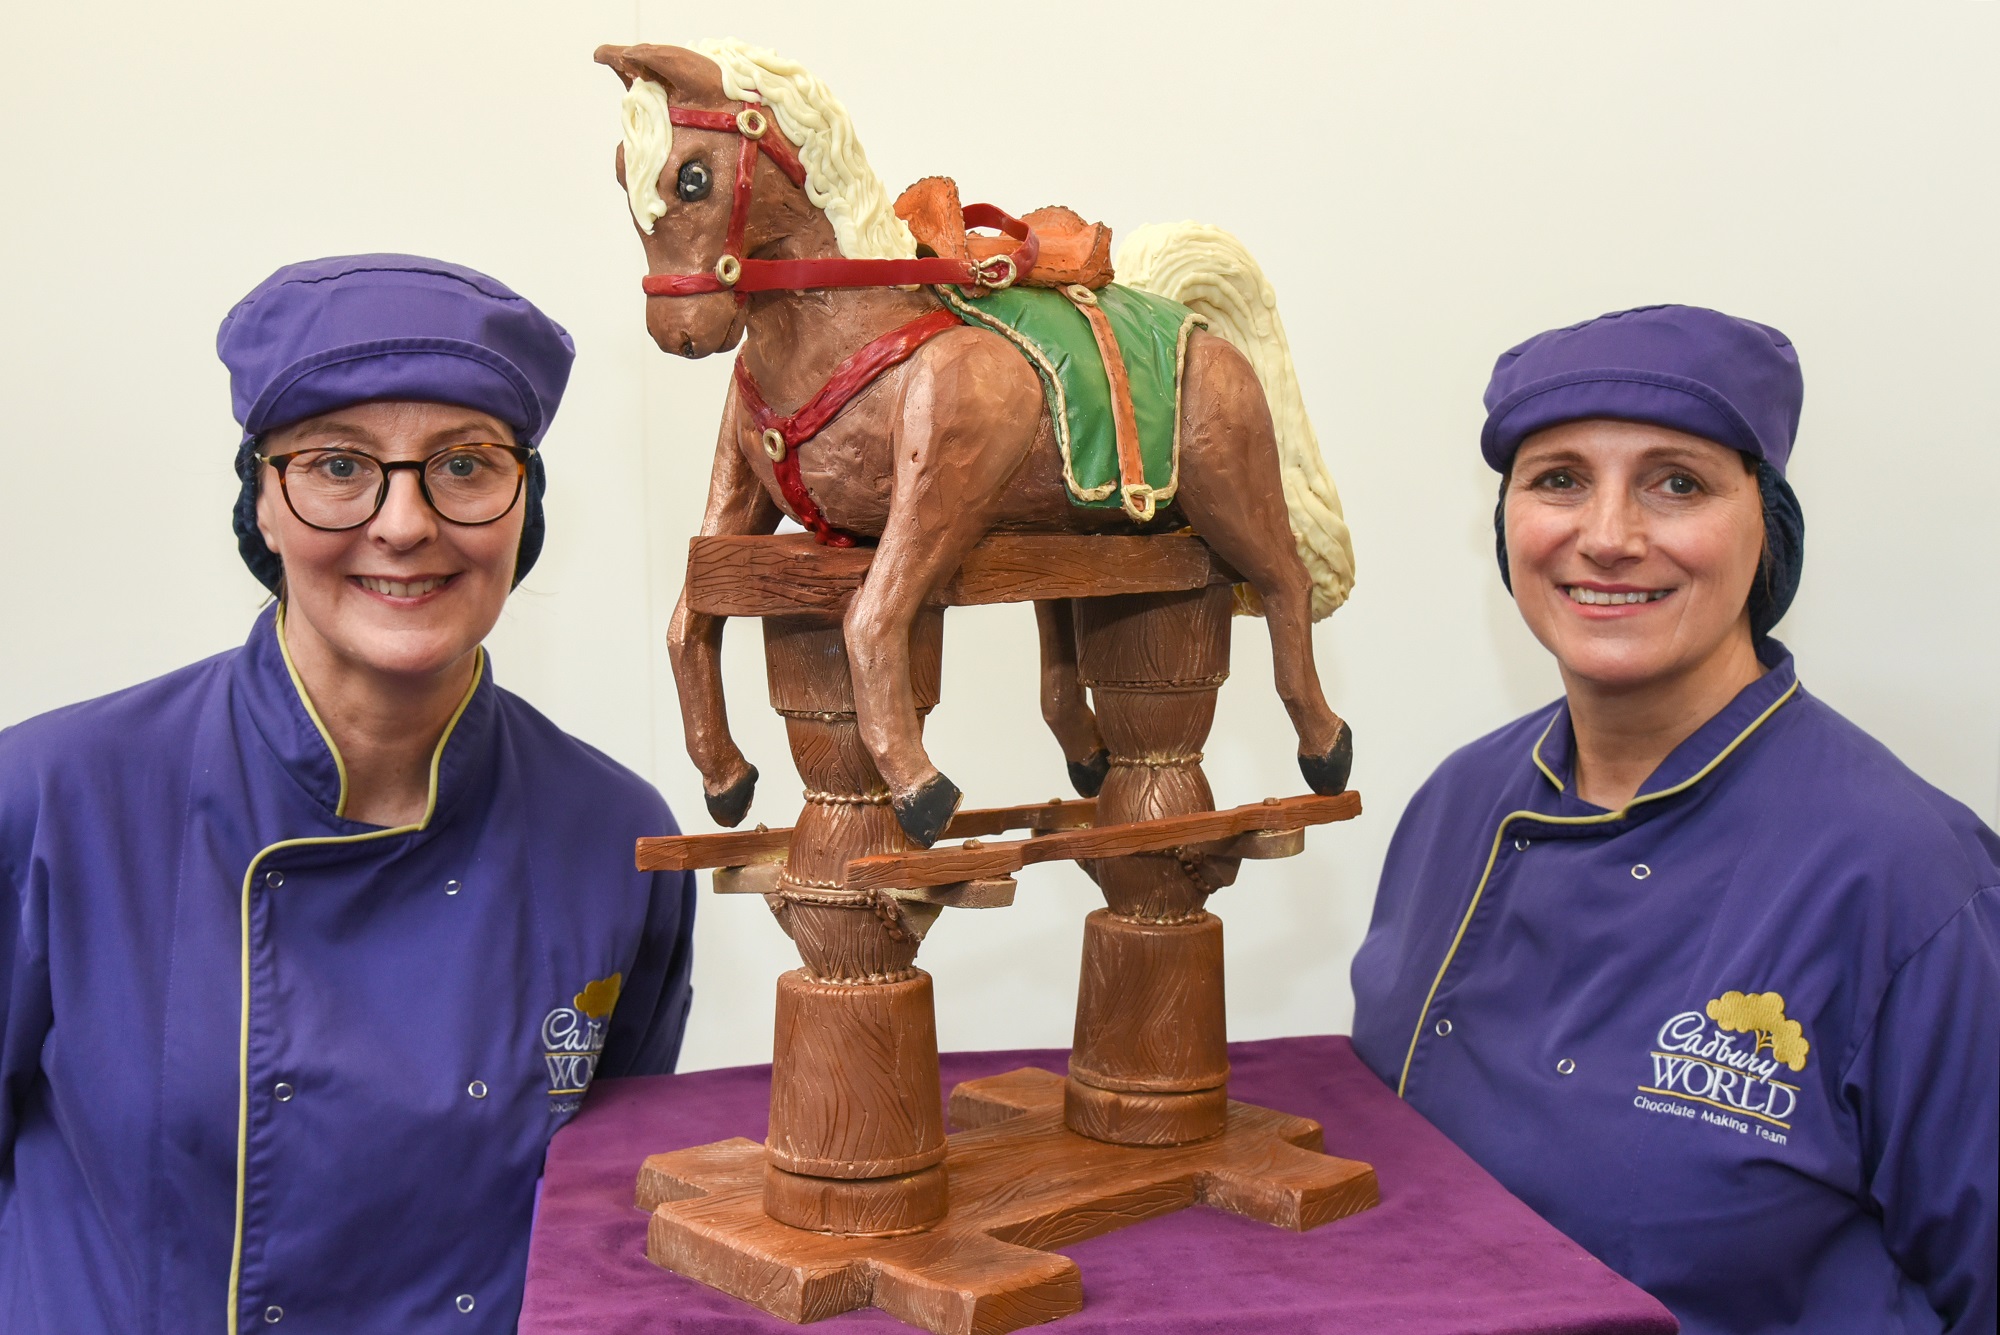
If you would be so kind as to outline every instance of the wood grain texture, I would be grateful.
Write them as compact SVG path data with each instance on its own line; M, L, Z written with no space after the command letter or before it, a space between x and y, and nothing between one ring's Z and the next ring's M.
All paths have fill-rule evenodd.
M1086 918L1070 1076L1103 1090L1142 1093L1184 1093L1225 1087L1229 1072L1224 1000L1223 923L1210 913L1172 924L1136 921L1099 908ZM1221 1130L1220 1109L1209 1135Z
M1195 590L1091 599L1073 603L1080 680L1089 687L1110 764L1099 795L1099 825L1104 827L1210 811L1216 804L1201 762L1220 687L1228 675L1233 603L1231 589L1220 586ZM1167 921L1201 912L1207 894L1234 881L1239 863L1229 856L1183 847L1085 864L1114 913Z
M945 1215L948 1199L947 1176L941 1162L911 1173L879 1178L853 1179L794 1174L766 1162L764 1208L772 1218L796 1228L818 1233L881 1237L899 1236L927 1230Z
M1131 535L993 534L984 539L930 599L935 606L960 606L1191 589L1241 580L1193 534ZM841 612L859 589L873 564L874 548L824 548L806 533L769 536L724 535L696 537L690 543L685 599L691 611L714 616L759 617L802 612Z
M1221 1134L1226 1124L1228 1101L1226 1087L1178 1093L1143 1093L1102 1089L1072 1075L1066 1086L1064 1105L1064 1124L1076 1134L1125 1146L1174 1146L1200 1142Z
M761 825L749 831L641 838L636 843L636 865L641 871L692 870L784 861L793 833L792 827L769 829ZM1047 802L1004 807L963 810L954 815L942 838L949 839L985 837L1017 830L1054 831L1089 827L1095 821L1096 799L1052 799Z
M783 1319L803 1323L872 1305L939 1335L994 1335L1057 1319L1082 1308L1081 1274L1073 1261L1047 1251L1200 1203L1301 1232L1372 1207L1379 1196L1370 1166L1320 1154L1321 1128L1313 1121L1232 1101L1223 1134L1196 1145L1143 1150L1077 1136L1063 1126L1064 1079L1032 1068L956 1087L951 1107L977 1125L951 1136L945 1163L952 1208L930 1232L890 1238L858 1238L808 1232L778 1224L761 1209L765 1168L761 1147L741 1139L650 1157L641 1173L637 1201L650 1210L647 1251L653 1262L723 1290Z
M935 1096L938 1066L930 976L919 969L905 981L859 986L821 983L796 970L780 975L775 1022L774 1073L767 1144L772 1164L790 1173L845 1179L880 1178L911 1173L941 1162L946 1154L942 1110Z
M936 848L856 859L847 865L846 886L851 889L890 889L1010 875L1029 865L1051 861L1112 858L1225 839L1258 830L1283 830L1347 820L1361 814L1360 794L1351 790L1334 796L1296 796L1228 809L1047 834L1024 840L983 843L977 848Z
M640 837L635 843L635 865L639 871L678 871L746 865L784 860L792 835L791 827L769 829L761 825L754 830L720 832L689 835Z

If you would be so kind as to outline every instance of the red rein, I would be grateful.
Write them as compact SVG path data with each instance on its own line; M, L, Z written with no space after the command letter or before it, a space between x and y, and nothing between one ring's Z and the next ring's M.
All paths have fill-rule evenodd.
M761 260L742 255L759 153L767 156L797 186L805 185L805 170L792 147L777 133L762 105L748 102L737 113L669 107L672 125L739 134L742 138L723 253L708 273L645 276L642 287L648 296L683 296L732 291L740 306L751 292L947 284L1001 290L1034 268L1040 242L1030 227L990 204L968 205L962 211L966 228L995 228L1021 243L1011 252L975 262L937 257L901 259L844 258ZM796 449L821 431L852 399L888 369L908 359L931 338L961 323L950 310L938 310L884 334L847 358L805 406L782 418L770 410L740 353L734 369L737 388L756 425L786 503L822 545L853 547L857 537L831 525L803 485Z
M812 530L820 544L839 547L854 547L856 536L831 526L806 490L801 477L797 448L819 433L854 397L887 370L911 357L926 341L962 323L952 311L940 309L882 335L845 359L819 391L794 413L780 418L767 404L740 354L734 367L735 385L759 432L783 496L801 522Z
M775 130L761 104L747 103L736 113L670 107L669 118L673 125L740 134L743 140L736 172L725 249L709 272L683 275L647 274L642 285L648 296L684 296L733 290L740 302L759 291L945 284L1004 289L1032 268L1039 254L1039 240L1028 226L992 205L974 204L962 209L966 227L996 229L1020 242L1013 252L976 262L934 257L904 259L832 258L764 261L742 255L758 154L766 155L794 184L803 187L806 173L794 150Z

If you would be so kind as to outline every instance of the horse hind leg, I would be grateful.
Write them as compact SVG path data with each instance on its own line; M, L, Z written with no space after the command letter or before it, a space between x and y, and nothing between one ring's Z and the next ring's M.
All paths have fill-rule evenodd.
M1298 764L1311 790L1328 795L1345 791L1352 766L1353 748L1351 727L1327 705L1315 665L1311 635L1309 577L1297 555L1281 510L1275 533L1246 524L1240 530L1201 514L1184 492L1182 502L1197 529L1223 559L1241 573L1260 595L1272 644L1276 688L1299 737Z
M1043 717L1062 750L1073 787L1084 797L1097 797L1110 767L1109 754L1101 736L1080 675L1073 605L1070 599L1037 601L1035 605L1041 656L1041 706Z
M1258 592L1272 642L1276 687L1299 737L1299 767L1314 793L1329 794L1345 791L1352 764L1352 729L1327 704L1316 668L1311 635L1311 585L1291 532L1269 412L1250 367L1234 349L1204 339L1210 354L1189 368L1178 503L1200 536Z

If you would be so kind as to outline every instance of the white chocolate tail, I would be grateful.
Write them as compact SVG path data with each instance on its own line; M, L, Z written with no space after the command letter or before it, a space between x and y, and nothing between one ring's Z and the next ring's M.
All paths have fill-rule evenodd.
M1274 290L1249 252L1234 235L1211 225L1185 222L1142 226L1123 241L1114 266L1120 283L1185 304L1208 319L1210 330L1236 347L1250 361L1266 397L1274 423L1284 493L1295 544L1312 582L1312 618L1321 619L1344 603L1355 579L1352 546L1337 490L1326 468L1302 398ZM1261 615L1261 602L1253 589L1238 585L1239 611Z

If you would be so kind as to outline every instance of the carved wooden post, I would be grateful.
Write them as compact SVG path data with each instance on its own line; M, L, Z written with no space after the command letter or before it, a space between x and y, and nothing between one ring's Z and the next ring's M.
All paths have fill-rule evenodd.
M945 1153L931 979L912 963L937 907L902 903L884 893L842 889L848 859L912 848L897 822L886 787L860 741L841 621L837 614L769 616L763 620L771 703L783 716L806 798L771 905L805 964L779 979L764 1201L769 1216L804 1230L884 1236L929 1228L946 1211ZM943 609L922 613L912 633L912 689L922 713L939 700Z
M979 545L944 590L950 605L1074 599L1081 665L1112 760L1100 800L959 811L942 847L911 849L858 737L839 610L867 576L872 551L821 547L804 535L698 538L691 549L687 605L709 615L763 617L772 701L782 714L809 799L796 828L640 839L634 855L641 870L716 868L716 891L765 893L805 963L781 979L767 1143L738 1138L647 1156L634 1183L652 1261L799 1323L870 1305L942 1335L999 1335L1079 1310L1084 1296L1076 1263L1047 1250L1197 1203L1294 1229L1309 1229L1378 1203L1372 1168L1324 1154L1317 1122L1228 1101L1220 924L1202 910L1208 892L1234 880L1239 857L1287 857L1302 849L1304 828L1357 816L1359 795L1273 797L1218 813L1198 761L1228 662L1232 577L1194 536L995 535ZM912 966L922 934L943 906L988 907L1011 903L1017 871L1077 859L1099 882L1109 907L1090 915L1070 1076L1030 1068L959 1084L950 1097L958 1134L943 1137L930 978ZM911 690L920 712L938 701L942 613L931 609L913 627Z
M1226 1114L1227 1059L1221 922L1202 908L1209 892L1234 880L1237 860L1182 850L1087 862L1109 905L1087 917L1074 1043L1065 1095L1065 1120L1072 1130L1098 1140L1134 1145L1180 1145L1221 1134ZM1199 752L1212 724L1217 691L1227 675L1232 589L1218 584L1193 590L1080 599L1075 604L1081 674L1089 688L1112 763L1098 799L1098 826L1214 809Z

